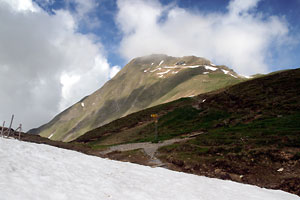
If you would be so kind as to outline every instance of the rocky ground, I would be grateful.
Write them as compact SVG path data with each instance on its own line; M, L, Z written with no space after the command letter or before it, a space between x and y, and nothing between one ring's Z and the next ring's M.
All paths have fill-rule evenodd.
M141 164L148 165L155 167L160 167L166 165L161 160L156 157L157 150L161 147L173 144L174 143L189 140L187 139L191 139L187 137L185 138L177 138L168 140L158 143L145 142L143 143L134 143L119 145L113 146L109 148L106 150L99 152L100 155L106 157L113 159L132 162ZM135 151L139 151L139 154L135 154ZM138 160L137 157L141 157Z

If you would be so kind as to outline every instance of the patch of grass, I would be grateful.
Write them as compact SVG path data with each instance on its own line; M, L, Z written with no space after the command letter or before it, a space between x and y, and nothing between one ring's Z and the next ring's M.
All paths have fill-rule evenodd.
M187 133L203 129L210 128L215 124L218 120L228 118L229 114L225 112L217 110L212 110L205 114L200 116L201 111L194 108L190 106L184 106L186 107L179 108L173 111L162 117L159 122L159 135L160 139L165 139Z
M248 124L238 124L234 126L228 127L222 127L211 130L209 130L209 134L201 135L194 141L195 144L202 145L227 145L236 143L238 144L249 143L253 144L257 146L272 145L276 145L296 147L300 147L300 113L296 113L296 114L279 117L271 117L269 118L256 120Z
M231 115L227 112L216 110L211 110L204 114L201 114L202 111L196 109L191 106L183 106L168 113L160 118L158 122L158 141L161 141L174 138L183 134L189 133L200 130L211 128L217 123L229 117ZM154 122L147 125L143 129L139 130L140 138L130 141L133 142L148 142L150 141L155 142L155 126Z
M167 154L183 162L202 162L204 158L209 162L215 162L216 159L220 160L228 159L230 160L232 156L238 158L236 157L246 160L253 156L250 152L256 152L259 156L262 152L266 152L282 147L300 147L300 123L298 123L300 119L300 112L294 114L277 117L265 117L262 119L258 119L246 124L238 124L233 126L214 128L208 130L208 133L199 135L195 138L184 143L178 143L163 147L159 149L163 156ZM213 114L206 120L211 121L221 118L228 116L226 115L219 115ZM296 160L300 159L300 151L294 154L293 159Z
M135 150L123 151L122 154L124 155L128 155L126 156L131 155L131 156L138 155L144 155L143 150L141 149L133 149Z
M169 145L161 147L160 149L159 147L159 150L164 152L168 152L172 151L178 147L179 147L180 144L176 143Z
M230 117L230 115L229 113L225 111L215 110L210 110L209 112L202 117L201 122L201 128L206 128L204 129L212 128L215 123L216 122L220 120L228 119L226 118Z
M199 111L194 108L190 106L183 106L185 107L178 108L173 111L168 113L162 117L159 121L159 126L163 127L165 126L170 127L168 126L172 126L175 124L181 123L184 121L189 121L193 120L198 117Z
M234 77L226 75L222 72L220 73L210 73L208 74L209 78L210 81L214 83L212 84L204 84L206 91L213 91L224 87L225 86L233 85L241 82L242 80L234 78Z
M86 145L92 149L95 150L105 150L112 146L115 146L113 145L106 145L98 144L96 140L95 142L91 142L84 145Z
M298 152L294 154L293 159L295 160L299 160L300 158L300 152Z
M196 152L198 155L205 154L210 150L210 147L198 147L196 151Z

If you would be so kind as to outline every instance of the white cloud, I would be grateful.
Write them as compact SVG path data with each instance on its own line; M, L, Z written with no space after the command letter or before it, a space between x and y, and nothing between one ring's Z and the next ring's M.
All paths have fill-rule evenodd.
M81 34L77 32L78 20L67 11L63 10L57 10L54 15L50 15L29 0L0 0L0 22L1 26L0 37L0 90L1 94L0 103L1 107L0 118L1 121L10 119L10 115L14 113L16 117L16 123L23 123L23 128L28 129L38 126L48 121L58 112L99 88L108 80L111 70L106 59L101 51L102 45L94 42L93 37ZM116 70L112 67L112 71Z
M260 0L231 0L228 6L228 8L232 14L238 14L246 12L251 9L255 7Z
M111 80L121 69L121 67L119 66L113 66L110 71L109 76Z
M87 14L92 10L95 8L96 2L95 0L71 0L76 3L76 10L78 14L78 15L83 16Z
M194 12L174 6L164 7L158 0L154 1L142 0L117 0L119 11L116 20L120 29L124 35L120 45L120 51L123 56L129 60L137 56L141 56L154 53L163 53L174 56L195 55L205 57L218 64L224 64L230 66L239 73L247 75L255 73L263 73L269 70L266 60L268 56L269 46L279 47L282 40L286 39L288 32L288 27L286 23L282 18L274 16L266 16L262 13L249 12L254 10L259 0L233 0L229 2L227 13L216 13L204 14L200 12ZM163 20L160 19L164 16Z
M69 4L74 4L75 6L75 10L72 14L76 20L77 21L82 25L87 28L91 29L96 28L100 26L100 22L98 18L92 16L92 13L96 12L96 9L98 4L97 0L68 0Z
M99 55L95 55L94 59L90 60L90 63L85 63L87 64L82 63L81 67L63 74L61 78L61 82L63 86L62 89L62 94L63 98L60 104L60 109L66 108L68 106L74 103L74 100L78 101L86 95L90 94L101 87L105 81L107 81L110 77L111 72L115 71L114 67L110 68L105 58L104 58ZM80 59L74 62L84 62L84 60L80 60L83 58L78 58Z
M34 5L31 0L21 0L23 1L17 0L2 0L1 2L0 0L0 5L1 3L5 3L10 6L12 6L10 7L19 11L30 11L34 12L37 11L37 6Z

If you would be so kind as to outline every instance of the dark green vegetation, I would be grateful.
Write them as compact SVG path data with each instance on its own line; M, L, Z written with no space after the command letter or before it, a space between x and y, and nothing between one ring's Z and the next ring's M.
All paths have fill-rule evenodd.
M183 98L169 103L163 104L134 113L127 116L114 121L108 124L88 132L77 139L73 142L83 142L87 144L92 144L94 145L98 143L102 145L110 145L121 144L130 142L151 141L154 139L154 122L150 115L156 113L161 116L163 116L181 107L187 106L196 102L193 98ZM161 125L157 125L159 126L159 139L163 136L161 133ZM162 122L159 120L159 124ZM173 138L172 137L167 138Z
M247 135L248 129L257 132L253 137L261 136L274 137L271 135L285 135L286 132L292 133L299 131L298 122L299 99L298 88L300 87L299 74L299 70L292 70L251 80L228 88L190 98L183 98L166 104L162 104L142 111L131 114L99 128L93 130L75 140L81 142L98 141L105 145L103 141L114 137L122 132L126 132L127 137L122 142L118 141L110 143L115 144L142 141L152 141L154 138L154 122L149 115L156 113L160 116L158 124L159 136L159 140L170 139L187 133L203 131L213 133L209 135L220 134L226 136L232 132L243 132L238 136L251 137Z
M159 115L158 129L159 133L158 140L164 140L176 137L183 137L187 134L204 132L188 141L163 147L159 151L158 156L172 169L198 174L243 182L276 189L280 189L300 195L300 68L276 73L247 81L227 88L204 94L191 98L185 98L172 102L153 107L127 116L112 122L104 126L91 131L77 139L76 143L87 145L91 144L101 146L154 140L154 123L149 114L155 113Z
M226 179L230 179L235 181L253 184L263 187L283 190L300 195L300 122L300 112L296 110L293 113L280 116L267 116L245 123L241 123L208 129L206 133L199 136L186 142L163 147L159 149L159 158L165 162L170 164L169 168L191 173Z
M233 71L224 66L216 66L214 70L210 70L207 66L212 67L210 61L203 58L192 56L177 58L164 55L152 55L134 59L127 64L117 75L92 94L86 97L61 113L48 123L38 128L28 131L31 133L38 134L44 137L50 137L51 140L62 141L71 141L91 130L104 125L112 121L132 113L164 103L166 103L181 98L208 92L241 82L246 79L239 76ZM143 131L141 135L148 135L149 131ZM227 70L226 74L221 70Z
M246 124L240 123L236 125L230 125L226 127L222 127L213 129L208 131L209 134L202 135L195 139L195 144L200 145L208 145L212 146L223 145L228 145L232 144L241 146L245 144L250 145L254 147L263 147L267 145L274 145L279 148L286 147L296 147L300 148L300 137L299 133L300 127L300 113L299 111L294 114L283 116L277 117L271 116L255 120Z

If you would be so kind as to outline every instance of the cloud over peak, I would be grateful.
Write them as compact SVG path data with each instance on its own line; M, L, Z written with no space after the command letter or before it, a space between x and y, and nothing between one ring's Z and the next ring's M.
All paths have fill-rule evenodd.
M218 64L225 64L242 74L248 75L255 73L263 73L269 71L269 66L267 65L268 53L270 47L280 47L281 43L288 35L288 26L284 19L276 16L266 16L262 13L253 12L259 0L233 0L229 2L226 13L215 13L205 14L200 12L193 12L176 6L164 6L158 1L152 1L144 0L140 1L118 0L118 5L119 11L116 19L120 29L124 35L120 45L120 53L129 60L134 57L155 53L163 53L175 56L193 55L202 56L212 60ZM164 15L164 20L159 19Z

